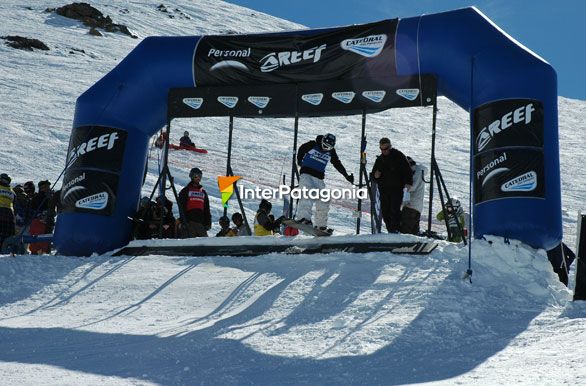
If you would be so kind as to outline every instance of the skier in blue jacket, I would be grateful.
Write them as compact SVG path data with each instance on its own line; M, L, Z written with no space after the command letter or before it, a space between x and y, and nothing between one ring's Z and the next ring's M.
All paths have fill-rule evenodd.
M336 139L333 134L328 133L324 136L320 135L314 140L307 142L300 146L297 155L297 163L300 167L299 188L316 189L325 189L324 179L326 166L329 162L344 176L346 180L353 184L354 180L353 174L348 174L341 162L336 152L335 147ZM314 224L315 227L323 231L328 231L327 224L329 208L329 201L324 201L317 199L301 198L298 205L296 221L308 224ZM316 204L315 223L312 222L312 211L314 202Z

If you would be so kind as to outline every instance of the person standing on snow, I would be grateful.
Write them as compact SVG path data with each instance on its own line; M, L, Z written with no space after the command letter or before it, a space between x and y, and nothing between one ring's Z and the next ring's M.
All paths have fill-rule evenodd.
M403 201L403 197L408 198L409 192L413 184L413 174L406 157L403 153L392 147L390 139L384 137L378 142L382 154L377 157L372 170L372 176L379 186L380 196L381 211L388 233L398 233L401 216L401 205Z
M13 209L13 205L15 197L15 194L10 186L11 179L5 172L0 175L0 250L4 240L9 237L14 236L15 232L15 219Z
M420 230L420 226L419 228L421 213L423 209L424 189L425 184L423 178L425 171L425 167L416 163L413 159L408 156L406 156L413 173L413 184L408 195L404 195L403 200L403 207L401 213L400 227L399 228L400 233L419 235Z
M297 155L297 163L300 167L299 188L316 189L322 190L326 188L324 180L326 165L330 162L342 176L353 185L354 179L353 173L349 175L339 159L335 149L336 138L333 134L318 135L315 140L307 142L300 146ZM298 205L297 212L297 222L308 224L313 224L317 228L324 231L328 231L327 224L329 208L329 202L306 198L301 198ZM312 222L312 211L314 203L316 204L315 222Z
M192 168L189 175L192 181L179 192L179 204L183 211L188 224L183 224L183 232L187 233L189 237L208 237L207 231L211 228L211 215L208 195L200 183L202 178L202 171L198 168Z

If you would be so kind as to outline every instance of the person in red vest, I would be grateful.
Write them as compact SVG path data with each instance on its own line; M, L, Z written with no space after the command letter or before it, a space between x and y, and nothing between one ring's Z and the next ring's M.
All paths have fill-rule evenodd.
M183 211L185 216L187 232L187 237L208 237L207 231L211 228L211 217L208 194L201 185L202 171L198 168L192 168L189 174L191 181L188 185L181 190L179 194L179 204Z

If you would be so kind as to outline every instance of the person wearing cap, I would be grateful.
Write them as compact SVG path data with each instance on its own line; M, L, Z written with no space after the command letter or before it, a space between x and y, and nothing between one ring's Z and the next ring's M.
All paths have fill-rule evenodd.
M10 186L11 179L5 172L0 175L0 250L5 239L15 235L15 221L13 209L13 205L15 197L15 193Z
M401 205L405 197L405 201L409 201L410 191L413 185L413 173L406 157L402 152L392 147L391 142L389 138L384 137L379 140L379 146L381 153L377 158L372 168L371 177L378 185L380 193L380 202L382 215L386 228L389 233L398 233L401 219Z
M29 232L32 235L38 235L52 232L53 228L53 218L50 217L49 208L50 202L52 198L51 184L48 180L38 181L38 191L32 198L30 206L33 217L30 225ZM29 244L29 249L31 253L36 254L50 253L50 242L38 242Z
M221 229L216 235L216 237L230 237L237 236L237 233L234 229L230 228L230 219L226 216L221 216L219 220L219 224L221 228Z
M180 138L180 146L185 147L194 147L195 145L192 141L189 136L189 132L188 131L184 131L184 133L183 137Z
M329 134L317 136L315 140L309 141L300 146L297 155L297 163L300 167L299 188L316 189L322 190L326 187L324 182L325 170L330 161L338 172L343 175L346 180L353 185L354 179L353 174L348 174L341 162L335 150L336 137L332 134L328 133ZM329 201L325 201L306 198L300 198L297 210L296 221L308 224L312 224L321 230L327 231L327 226L329 207ZM315 217L315 223L311 221L314 202L316 206Z
M244 222L244 220L242 214L238 212L235 212L232 216L232 221L236 227L232 228L236 231L236 236L250 236L251 234L249 229Z
M207 231L211 228L211 215L208 195L200 183L202 178L202 171L198 168L192 168L189 175L191 182L180 191L179 196L179 201L178 205L182 208L187 224L183 224L182 232L186 233L188 237L208 237Z
M423 209L424 191L425 182L424 182L423 177L426 170L424 166L416 163L411 157L407 156L407 159L413 174L413 184L408 194L404 194L403 199L403 206L401 212L401 217L399 230L401 233L418 235L420 231L419 225L420 221L421 213Z

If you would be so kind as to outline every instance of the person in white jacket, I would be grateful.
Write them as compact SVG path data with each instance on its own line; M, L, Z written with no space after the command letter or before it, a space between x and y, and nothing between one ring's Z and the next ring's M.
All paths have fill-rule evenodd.
M399 229L401 233L418 235L420 231L419 225L420 221L421 213L423 209L424 191L425 183L423 179L426 169L423 165L417 164L411 157L407 156L407 159L413 173L413 184L409 191L404 193L401 215L401 221Z

